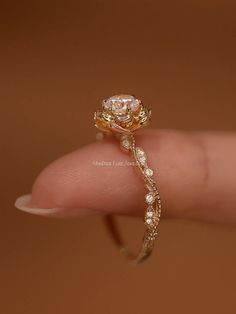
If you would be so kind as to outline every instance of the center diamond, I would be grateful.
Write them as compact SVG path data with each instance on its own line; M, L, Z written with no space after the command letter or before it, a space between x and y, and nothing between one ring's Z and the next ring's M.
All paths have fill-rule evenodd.
M137 111L140 107L140 101L133 96L131 95L126 95L120 94L122 95L116 95L109 98L103 102L104 106L105 109L112 110L113 113L119 115L124 115L128 113L128 109L129 109L134 112L135 111Z

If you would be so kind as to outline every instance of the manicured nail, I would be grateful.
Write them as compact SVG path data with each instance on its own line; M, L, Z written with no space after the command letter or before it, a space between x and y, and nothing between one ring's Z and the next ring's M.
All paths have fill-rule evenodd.
M84 217L88 216L97 215L99 214L99 212L94 210L88 209L84 209L64 208L39 208L35 206L32 206L31 201L31 194L26 194L28 195L23 195L16 199L15 203L15 207L20 210L28 213L42 216L55 217L59 217L64 218L69 217L67 218L74 217Z

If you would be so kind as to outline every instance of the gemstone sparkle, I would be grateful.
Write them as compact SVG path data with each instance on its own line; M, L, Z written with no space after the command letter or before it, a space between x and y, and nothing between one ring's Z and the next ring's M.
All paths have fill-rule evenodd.
M146 168L144 171L145 175L149 177L152 177L153 175L153 170L149 168Z
M133 112L137 111L141 106L141 102L133 96L131 95L120 94L122 95L115 95L103 101L103 107L108 110L112 110L113 113L119 115L123 115L127 114L129 109Z
M120 142L121 142L121 146L125 148L126 149L130 149L132 144L130 138L129 138L126 136L122 136Z
M146 202L149 204L153 204L155 200L155 197L153 193L148 193L145 197Z
M141 164L142 165L144 166L146 164L147 160L146 154L145 153L142 148L138 147L137 146L136 151L137 157L139 161Z

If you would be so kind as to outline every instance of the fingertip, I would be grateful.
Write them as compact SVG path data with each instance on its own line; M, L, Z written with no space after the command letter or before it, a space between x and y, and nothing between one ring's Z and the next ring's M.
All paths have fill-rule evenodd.
M47 216L47 215L51 215L58 211L58 209L54 208L44 208L34 207L32 204L32 196L31 194L27 194L21 196L16 199L15 204L14 204L16 208L22 211L32 214Z
M98 211L93 210L89 209L85 209L79 208L81 209L73 208L40 208L32 204L32 196L31 194L27 194L21 196L16 199L15 204L14 204L16 208L24 212L35 215L49 217L68 218L81 217L79 218L84 217L98 215Z

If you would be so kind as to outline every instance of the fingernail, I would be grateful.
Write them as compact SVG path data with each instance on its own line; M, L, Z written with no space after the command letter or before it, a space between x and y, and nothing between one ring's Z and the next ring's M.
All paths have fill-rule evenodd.
M64 218L69 217L67 218L74 217L83 217L95 215L98 215L99 213L98 211L90 209L85 209L65 208L39 208L36 206L32 206L31 201L31 194L26 194L28 195L23 195L16 199L15 203L15 207L20 210L31 214L43 216L54 217L60 217Z

